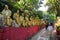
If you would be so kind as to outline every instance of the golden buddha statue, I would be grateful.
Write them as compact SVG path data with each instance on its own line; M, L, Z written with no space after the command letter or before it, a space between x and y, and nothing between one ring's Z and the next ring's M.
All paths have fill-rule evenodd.
M29 15L28 14L25 16L26 26L28 26L29 19Z
M14 13L13 17L18 25L20 25L20 21L19 18L20 18L19 14L19 10L18 9L16 13Z
M2 10L2 14L4 17L5 22L4 20L5 24L7 24L7 22L9 19L11 15L11 11L8 9L8 5L5 5L5 7L3 11ZM7 21L7 19L8 19L8 20Z
M60 18L58 16L56 20L54 23L54 28L56 31L58 25L59 27L60 25Z
M24 20L24 15L23 12L19 19L20 20L20 24L22 24Z
M29 21L29 15L26 15L25 18L26 21Z
M39 17L38 16L38 15L35 17L36 25L39 25L40 21Z

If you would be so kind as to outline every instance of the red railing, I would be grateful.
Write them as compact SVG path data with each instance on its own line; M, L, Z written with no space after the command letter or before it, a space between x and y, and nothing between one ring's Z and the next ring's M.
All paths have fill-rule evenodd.
M0 40L27 40L27 38L32 37L32 35L36 34L37 32L43 28L43 26L32 26L30 27L21 27L19 28L7 27L6 28L2 30L1 28L0 31Z

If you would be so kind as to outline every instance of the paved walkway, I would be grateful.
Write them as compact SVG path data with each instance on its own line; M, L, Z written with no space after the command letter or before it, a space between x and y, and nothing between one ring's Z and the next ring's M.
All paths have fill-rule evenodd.
M41 30L37 33L37 34L30 39L31 40L57 40L55 34L54 36L54 32L52 37L49 37L51 36L47 33L49 32L45 30L45 28Z

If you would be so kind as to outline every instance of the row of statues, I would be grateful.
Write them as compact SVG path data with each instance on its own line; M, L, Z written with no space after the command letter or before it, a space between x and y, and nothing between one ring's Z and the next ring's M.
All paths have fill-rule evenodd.
M13 21L11 17L12 13L9 9L7 4L6 6L5 4L5 7L2 12L1 15L3 16L4 20L3 19L4 25L11 26L15 27L14 26L18 27L22 26L27 27L27 26L40 25L42 23L44 23L44 21L41 22L41 21L37 15L35 18L32 16L29 17L28 13L26 16L23 12L21 16L19 13L19 10L16 10L18 11L13 14L13 19L14 19Z

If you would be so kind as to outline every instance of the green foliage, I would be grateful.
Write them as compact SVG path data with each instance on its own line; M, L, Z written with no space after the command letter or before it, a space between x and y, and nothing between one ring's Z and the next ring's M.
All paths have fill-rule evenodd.
M56 15L54 13L50 13L52 14L49 14L48 19L49 22L53 23L56 19Z
M57 14L55 13L59 14L60 12L60 3L56 0L47 0L47 4L45 4L49 6L49 8L48 12L50 13L54 13Z
M39 18L43 18L43 12L41 11L37 11L37 16L38 14Z
M56 19L56 14L55 16L52 12L52 14L49 14L49 19L52 20Z
M2 0L2 2L0 2L1 5L5 5L6 2L7 4L8 5L10 10L14 13L15 11L19 9L19 10L23 12L19 12L21 13L24 12L22 13L27 13L34 14L35 16L37 13L40 18L44 17L43 16L42 12L40 11L41 12L35 10L38 10L39 6L40 8L43 0L38 1L40 0ZM38 6L38 4L39 4L39 5Z

